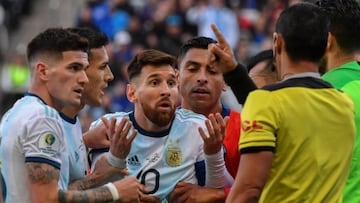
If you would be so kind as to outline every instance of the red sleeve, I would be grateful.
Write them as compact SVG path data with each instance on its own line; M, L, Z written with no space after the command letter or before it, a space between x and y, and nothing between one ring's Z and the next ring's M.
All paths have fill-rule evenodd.
M231 188L226 188L228 187L224 188L225 196L225 200L226 200L230 192Z
M240 159L240 153L238 147L240 136L241 130L240 132L241 118L240 113L232 110L230 112L230 118L228 122L228 125L226 129L226 134L225 138L223 142L226 152L225 159L225 164L229 172L233 177L235 179Z

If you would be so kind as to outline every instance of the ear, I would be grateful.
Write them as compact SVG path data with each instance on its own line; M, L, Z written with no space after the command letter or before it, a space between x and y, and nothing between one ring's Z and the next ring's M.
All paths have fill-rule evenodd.
M127 98L130 102L135 103L137 101L136 96L136 86L133 84L127 84L126 91Z
M35 71L40 78L40 79L45 81L49 80L49 68L47 64L43 62L39 61L41 62L36 63L35 66Z
M225 92L227 88L226 89L227 86L225 82L223 82L223 84L222 91Z
M281 53L283 44L283 38L279 34L275 32L273 35L273 51L274 55L279 54Z
M334 43L335 39L331 32L329 32L328 35L327 44L326 51L328 52L333 47L335 42Z

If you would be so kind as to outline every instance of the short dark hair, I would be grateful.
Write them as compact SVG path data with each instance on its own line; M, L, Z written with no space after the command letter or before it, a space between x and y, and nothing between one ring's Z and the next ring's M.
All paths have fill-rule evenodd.
M57 58L62 58L62 52L69 51L80 51L87 52L89 44L87 39L82 37L77 34L68 31L68 30L61 28L49 28L44 31L40 33L31 40L27 47L27 59L29 63L33 60L33 58L39 55L45 54L48 56L53 56Z
M109 44L109 40L107 36L102 32L90 28L82 27L76 27L72 28L68 28L69 31L77 34L85 38L89 41L89 50L88 54L89 56L89 60L91 57L91 49L93 49L100 48Z
M264 50L249 58L248 61L248 62L246 67L249 73L251 69L259 63L264 61L268 61L269 62L268 65L269 67L271 64L271 70L274 71L275 71L275 68L273 64L274 55L273 54L273 50L271 49L267 49L269 50Z
M358 3L354 0L318 0L316 3L319 7L323 9L327 15L330 21L329 31L335 37L337 42L339 46L343 51L352 53L360 49L360 37L359 33L360 27L360 7Z
M185 56L189 49L195 48L204 49L208 49L208 45L213 43L217 43L217 41L211 38L202 36L198 36L191 39L184 43L181 47L177 59L178 57L178 61L180 64L180 62L184 56Z
M328 32L329 32L328 27L329 24L328 19L323 11L317 6L313 4L309 3L298 3L285 9L280 15L276 24L275 31L281 35L285 42L285 48L291 60L297 61L302 60L306 60L314 62L319 62L321 58L324 54L326 49L327 44Z
M148 49L138 53L130 62L127 69L128 76L129 80L130 80L139 75L140 75L142 68L147 65L161 66L162 65L171 65L175 70L177 66L175 57L165 53L164 52L152 49Z

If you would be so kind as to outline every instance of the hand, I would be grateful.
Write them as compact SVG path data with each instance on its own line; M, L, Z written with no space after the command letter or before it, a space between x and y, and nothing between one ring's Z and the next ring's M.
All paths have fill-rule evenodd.
M223 119L220 113L216 113L215 116L212 114L209 115L209 119L205 121L206 126L209 133L209 136L206 135L204 131L200 126L198 130L204 142L204 153L208 155L214 154L220 151L225 137L226 128L229 117L227 117Z
M161 203L161 201L157 198L154 196L149 195L142 193L141 192L140 199L140 203Z
M209 55L214 57L209 58L209 64L212 64L216 63L218 67L223 73L224 74L233 70L236 68L237 64L233 51L231 47L225 39L221 32L220 31L215 24L212 24L211 27L217 39L218 43L216 44L213 43L209 45L208 49L211 54ZM218 57L217 61L215 57L216 56Z
M98 125L87 132L83 134L83 141L87 148L92 148L97 149L106 148L110 146L110 142L109 137L106 132L106 128L105 125L101 124L99 125Z
M125 159L130 151L131 147L131 144L137 134L137 130L134 130L129 137L129 139L127 136L132 126L132 122L127 120L126 118L122 118L122 119L118 125L116 127L116 118L113 118L110 123L106 118L102 117L102 120L107 129L107 133L109 136L111 141L110 144L110 152L115 156L120 159Z
M139 181L134 177L130 177L117 181L113 182L113 183L117 189L119 194L119 200L115 202L124 203L129 203L136 202L140 202L141 195L146 192L145 186L139 183Z
M169 203L176 201L176 203L207 203L212 202L210 203L224 202L225 200L225 193L223 189L216 189L203 187L189 183L181 182L179 182L176 186L175 188L169 196Z

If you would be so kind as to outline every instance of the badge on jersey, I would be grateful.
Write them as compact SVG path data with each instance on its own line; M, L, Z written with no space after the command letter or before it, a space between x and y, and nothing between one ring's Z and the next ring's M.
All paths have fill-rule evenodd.
M167 147L166 152L166 161L168 165L173 167L180 166L182 163L183 155L180 147L173 144L173 140L170 139L170 145ZM176 140L176 144L179 144L180 141L178 140Z
M40 150L44 153L53 155L57 153L59 151L60 147L59 140L57 136L53 133L51 132L47 132L43 134L42 134L38 142L38 146Z

